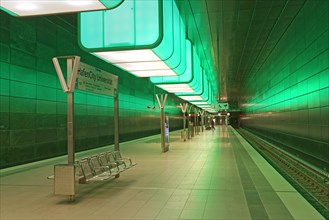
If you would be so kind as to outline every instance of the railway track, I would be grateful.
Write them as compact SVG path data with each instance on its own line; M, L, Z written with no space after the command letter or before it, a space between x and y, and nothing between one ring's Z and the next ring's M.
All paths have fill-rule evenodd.
M240 128L236 130L267 160L282 176L283 176L305 197L325 218L329 220L329 174L327 170L319 171L309 166L291 155L286 153L280 149L274 146L268 142L248 131Z

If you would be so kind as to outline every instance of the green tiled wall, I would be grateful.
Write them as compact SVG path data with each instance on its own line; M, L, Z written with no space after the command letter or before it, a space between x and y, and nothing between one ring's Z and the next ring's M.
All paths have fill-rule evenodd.
M31 18L16 18L11 16L0 10L0 46L1 50L0 61L0 168L56 156L66 154L66 113L67 109L66 94L62 91L54 68L51 60L54 56L67 55L80 55L83 62L96 66L119 76L119 122L120 142L159 133L160 129L159 110L150 110L146 106L158 105L153 96L154 92L153 86L148 79L139 79L95 57L84 52L78 47L75 27L67 23L76 23L77 15L63 15L59 18L55 16ZM74 97L74 114L75 146L77 151L84 150L114 143L113 134L113 98L88 93L76 90ZM172 119L170 120L171 130L182 128L181 110L175 107L180 104L177 98L169 96L166 107Z
M249 129L259 134L292 152L296 155L315 163L322 168L325 166L329 167L329 62L329 2L325 1L308 1L286 32L284 32L281 39L267 59L259 70L253 72L254 77L249 79L248 84L252 98L245 104L250 107L245 108L246 116L242 121L243 125Z

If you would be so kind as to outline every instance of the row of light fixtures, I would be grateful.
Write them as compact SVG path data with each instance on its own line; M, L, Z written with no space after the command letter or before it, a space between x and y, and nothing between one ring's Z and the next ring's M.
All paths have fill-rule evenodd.
M138 77L150 77L151 82L160 88L176 95L182 99L210 112L216 112L214 106L215 101L213 92L207 78L206 69L202 69L200 60L195 48L190 40L186 39L185 25L174 0L154 0L150 1L132 0L58 0L54 1L42 0L23 1L19 0L1 0L0 7L12 15L17 16L29 16L73 12L80 12L78 29L80 46L85 50L98 57L117 66Z

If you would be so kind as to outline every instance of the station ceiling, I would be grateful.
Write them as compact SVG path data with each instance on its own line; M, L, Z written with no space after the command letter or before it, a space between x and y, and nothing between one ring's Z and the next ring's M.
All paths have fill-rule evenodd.
M213 65L215 71L209 77L213 86L217 92L217 97L219 101L231 103L232 107L236 104L253 95L253 91L248 90L246 83L256 77L258 71L262 66L287 30L294 19L304 5L306 0L176 0L178 6L180 10L187 29L188 37L192 39L197 48L199 55L204 62L203 65Z
M252 96L255 91L250 91L246 84L252 81L262 66L285 33L307 0L175 0L185 23L187 36L193 43L197 50L203 66L208 67L213 67L213 71L208 73L210 82L216 94L216 97L219 102L226 102L230 103L230 108L238 108L238 104ZM59 22L68 25L76 29L77 21L76 14L67 14L65 15L51 16Z

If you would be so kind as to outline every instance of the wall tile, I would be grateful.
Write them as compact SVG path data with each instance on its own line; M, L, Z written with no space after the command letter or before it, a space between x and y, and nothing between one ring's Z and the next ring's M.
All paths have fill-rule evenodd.
M26 130L11 130L10 133L10 145L13 146L17 146L29 144L33 144L36 143L36 130L30 130L24 129Z
M328 134L329 114L328 110L329 102L329 43L328 39L329 35L328 22L322 18L328 18L329 12L319 1L307 1L305 6L285 33L281 40L275 47L272 52L257 73L258 79L250 78L247 84L250 85L250 94L252 98L247 104L257 103L257 105L251 105L245 109L246 113L250 118L249 120L243 120L242 123L245 127L273 141L279 141L287 145L287 149L305 156L316 164L317 159L323 160L328 147L328 145L322 144L324 140L328 140ZM274 111L275 120L269 120L261 116ZM256 75L255 71L252 75Z
M83 57L83 62L96 66L106 71L119 75L120 133L121 140L130 140L137 137L141 137L159 132L158 118L159 112L150 112L145 106L153 104L153 87L148 79L139 79L81 50L78 46L76 32L56 18L39 16L27 20L13 17L1 12L0 30L5 36L0 39L1 52L0 61L0 103L1 161L0 168L51 157L57 155L66 154L67 124L67 94L63 92L51 59L55 56L76 54ZM113 97L109 97L88 93L81 91L75 91L75 115L74 122L76 149L80 150L93 148L113 143ZM180 110L169 106L178 106L178 99L174 99L171 94L168 99L168 110L172 116L178 115L179 117L171 121L172 129L181 127ZM8 19L9 23L3 22ZM140 116L140 120L135 119ZM143 126L139 125L143 122Z
M35 113L36 111L36 100L32 99L29 99L17 97L10 97L9 101L10 107L10 112L27 113Z
M0 78L5 79L9 79L10 77L10 65L6 62L1 62L0 60ZM2 55L2 51L1 49L1 53Z
M36 85L34 84L29 84L21 82L13 81L12 81L10 85L10 90L11 96L28 98L35 99L36 97Z

